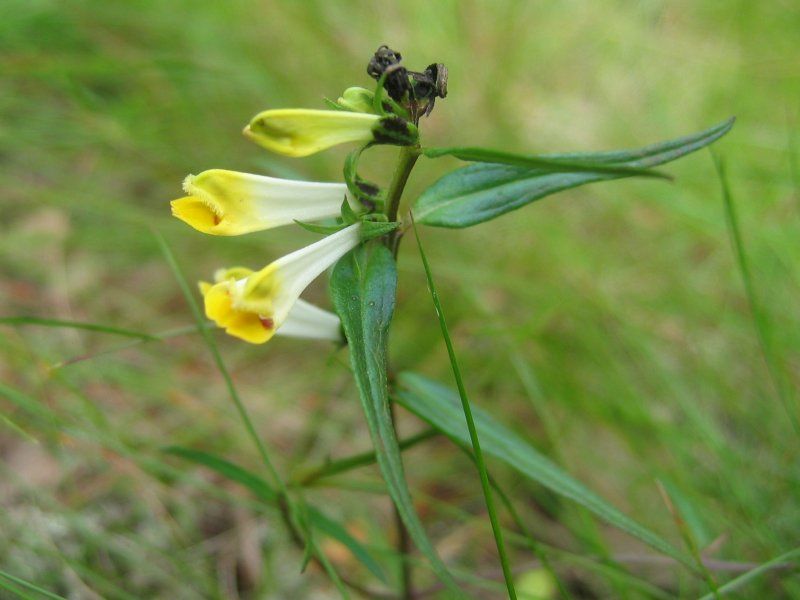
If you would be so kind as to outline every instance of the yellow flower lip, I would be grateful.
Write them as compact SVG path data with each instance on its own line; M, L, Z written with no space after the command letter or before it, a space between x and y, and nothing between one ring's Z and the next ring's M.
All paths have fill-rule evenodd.
M352 112L308 109L274 109L261 112L253 118L243 131L245 136L268 150L291 157L304 157L339 144L358 141L370 141L374 138L372 129L379 120L378 115Z
M206 316L214 321L230 335L254 344L261 344L270 340L275 333L275 324L273 319L251 312L239 310L235 308L231 292L232 279L205 286L204 295Z
M172 215L188 224L194 228L204 233L213 234L219 234L215 229L220 223L222 219L211 207L209 204L198 198L193 196L187 196L170 202Z
M227 234L225 226L220 227L225 215L223 209L215 199L213 194L206 191L202 185L203 178L206 174L227 173L221 170L210 170L197 176L189 175L184 179L183 186L184 191L188 196L171 201L170 204L173 215L201 232L216 235L223 235ZM196 184L197 180L201 181L201 185Z

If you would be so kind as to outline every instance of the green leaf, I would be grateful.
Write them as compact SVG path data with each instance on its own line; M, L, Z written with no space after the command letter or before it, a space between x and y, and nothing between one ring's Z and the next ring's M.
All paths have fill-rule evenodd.
M372 441L376 451L377 461L391 497L412 539L430 563L440 580L456 593L461 594L457 585L433 547L414 508L404 473L401 455L394 429L388 400L387 379L387 343L389 326L394 310L397 280L396 266L391 252L385 246L373 244L369 247L361 246L341 259L334 269L331 279L331 291L335 308L341 319L349 344L350 358Z
M464 161L485 163L504 164L531 168L553 173L587 172L594 173L613 174L621 176L639 176L672 179L669 175L645 168L579 160L558 159L551 156L523 155L476 147L448 147L444 148L426 148L421 151L427 158L438 158L444 156L452 156Z
M346 196L343 200L341 207L341 217L345 224L349 225L354 223L358 221L358 216L351 206Z
M559 191L598 181L605 181L627 177L631 174L588 172L553 172L550 168L521 166L510 164L477 163L457 169L445 175L424 191L417 200L414 211L417 222L440 227L463 228L489 220ZM555 162L568 161L594 165L603 164L616 168L647 168L666 163L711 144L730 130L733 124L733 118L704 131L688 136L634 150L590 153L555 154L541 157Z
M366 220L361 222L360 232L361 240L365 241L388 234L398 228L400 224L399 222L388 222L370 221Z
M163 449L167 453L209 468L228 479L242 485L248 489L260 500L266 504L274 506L278 506L278 495L266 481L249 471L220 457L201 451L179 446L174 446ZM308 520L308 524L317 530L332 538L337 540L350 550L354 556L374 575L382 582L386 583L386 576L380 566L361 543L350 535L343 526L312 506L306 506Z
M301 227L306 230L313 233L318 233L327 235L338 232L346 227L346 224L329 225L329 226L299 221L295 220L294 222Z
M632 520L564 471L515 433L496 421L485 411L473 406L474 417L484 453L498 458L525 476L539 483L552 491L576 502L608 523L637 538L659 551L679 561L694 570L694 564L681 552L664 539ZM470 438L462 416L459 398L452 389L413 373L405 372L398 377L402 390L397 393L397 401L410 411L441 431L459 444L470 444Z

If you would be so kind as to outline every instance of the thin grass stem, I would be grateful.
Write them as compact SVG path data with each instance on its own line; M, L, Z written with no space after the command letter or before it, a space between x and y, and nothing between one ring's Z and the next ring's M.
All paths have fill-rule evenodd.
M205 342L211 353L215 363L223 378L230 397L249 436L256 447L260 457L271 477L276 488L285 494L286 486L274 466L260 437L257 432L246 408L241 400L232 378L222 358L212 334L205 326L206 322L182 272L171 250L164 239L157 231L152 231L163 254L174 275L196 321Z
M435 286L430 266L424 251L412 214L411 218L416 240L424 268L429 289L436 312L461 401L474 453L475 461L479 472L482 489L494 536L509 597L513 600L517 597L508 555L503 540L503 535L494 504L489 478L479 440L470 405L462 378L442 307Z
M758 341L769 376L776 393L788 416L796 435L800 436L800 424L795 408L783 382L780 369L772 347L767 318L758 299L743 240L736 210L726 173L724 161L717 153L711 151L721 188L726 219L730 237L737 263L742 279L749 307L752 315Z

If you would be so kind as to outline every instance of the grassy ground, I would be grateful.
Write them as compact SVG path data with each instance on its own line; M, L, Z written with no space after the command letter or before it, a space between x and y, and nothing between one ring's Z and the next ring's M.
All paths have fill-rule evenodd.
M161 231L191 281L229 264L259 266L315 237L293 228L229 239L206 238L168 216L185 174L215 167L324 180L338 179L345 148L301 160L274 158L238 135L250 116L267 107L317 107L350 85L366 85L365 64L380 42L401 49L411 67L442 61L450 67L450 95L423 125L427 145L467 144L536 152L631 147L691 132L736 114L739 122L716 149L726 162L757 307L748 302L712 160L704 151L669 167L677 182L623 181L574 190L468 231L422 231L473 399L633 517L680 545L681 533L657 489L663 483L706 558L738 564L712 566L719 584L796 546L800 522L797 433L788 414L797 416L800 363L800 7L793 1L494 2L153 1L122 2L7 0L0 7L0 316L29 315L85 321L152 333L192 324L191 315L151 231ZM0 570L70 598L336 598L326 578L313 567L299 575L302 552L294 548L273 512L258 508L243 490L163 455L159 448L175 443L218 453L255 469L258 464L205 347L192 335L118 349L129 340L102 333L28 326L1 326L0 331ZM254 348L220 336L219 343L241 393L285 475L369 447L368 434L341 354L320 345L283 340ZM709 585L497 464L489 464L576 597L628 597L695 597ZM439 439L410 450L405 463L418 506L444 558L458 569L497 580L499 571L474 469L448 442ZM396 364L451 382L416 250L408 243L400 254L400 301L391 349ZM309 493L394 564L390 511L378 494L378 472L368 467ZM742 598L800 598L794 570L766 573L735 594ZM407 190L413 195L455 163L421 163ZM345 551L329 543L330 560L357 580L369 580ZM513 546L513 564L524 572L535 558L525 547ZM372 164L373 177L383 178L393 156L387 150ZM401 431L417 432L421 423L403 414ZM311 296L326 304L324 284L317 284ZM417 574L422 587L431 575L421 566Z

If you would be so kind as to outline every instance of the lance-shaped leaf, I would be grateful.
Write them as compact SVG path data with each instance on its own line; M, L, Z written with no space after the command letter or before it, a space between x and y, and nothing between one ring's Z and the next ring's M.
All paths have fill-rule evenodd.
M578 503L608 523L635 537L659 551L693 568L691 561L667 541L631 519L567 473L515 433L492 418L489 414L477 407L473 407L473 413L483 452L501 460L526 477L539 483L552 491ZM399 377L401 388L396 397L399 403L461 445L470 445L470 439L463 417L458 396L452 389L413 373L403 372Z
M733 124L733 118L704 131L684 137L634 150L588 153L552 154L538 157L554 163L551 167L542 162L524 165L517 160L515 164L505 163L478 162L448 173L423 192L415 203L414 214L417 222L440 227L463 228L489 220L556 192L593 182L617 179L642 173L625 173L626 169L646 169L669 162L711 144L729 131ZM587 170L564 172L564 163L582 163ZM469 149L472 159L492 155L476 153L476 149ZM596 167L607 165L611 171L603 172Z
M397 277L395 261L387 247L373 244L369 247L362 246L342 258L335 267L331 279L331 288L334 305L341 319L349 345L350 358L362 405L375 449L378 464L390 495L412 539L428 560L441 581L455 592L463 595L431 543L414 508L404 473L400 450L393 426L387 391L387 348L388 330L395 304Z
M438 158L444 156L451 156L467 162L502 164L524 167L542 169L549 172L560 172L564 173L587 172L618 175L623 176L638 176L671 179L670 176L651 169L584 160L573 160L544 155L526 155L476 147L445 147L441 148L426 148L421 151L427 158Z

